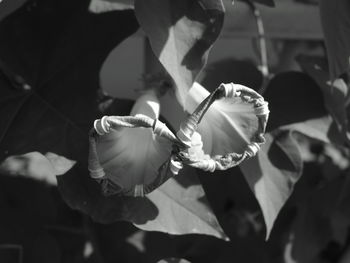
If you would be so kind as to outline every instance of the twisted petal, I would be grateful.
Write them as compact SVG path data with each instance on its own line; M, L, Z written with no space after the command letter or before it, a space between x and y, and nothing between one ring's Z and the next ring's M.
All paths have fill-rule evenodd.
M244 101L239 97L236 97L228 99L224 99L214 102L208 110L198 127L197 131L201 134L203 142L203 146L205 153L212 155L221 155L233 152L242 153L250 142L254 141L259 125L259 121L255 114L254 106ZM209 95L208 91L198 83L195 82L188 94L184 107L187 112L192 113L199 103Z

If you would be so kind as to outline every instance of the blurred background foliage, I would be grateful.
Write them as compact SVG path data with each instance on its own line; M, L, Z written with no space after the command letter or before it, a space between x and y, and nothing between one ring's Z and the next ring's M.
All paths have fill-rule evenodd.
M279 0L239 1L197 0L197 5L187 5L188 1L163 1L164 14L156 1L134 1L125 1L3 0L0 4L0 155L0 262L107 262L312 262L350 262L349 102L350 10L347 0L338 0L331 3L324 0ZM257 158L240 167L212 174L187 169L183 175L169 181L147 199L104 197L95 182L88 178L87 166L88 144L87 135L93 120L103 115L127 115L142 90L151 86L163 87L167 92L161 99L162 119L175 129L185 114L174 98L174 83L188 88L195 79L210 91L223 82L240 83L261 92L269 104L271 114L267 129L268 142ZM168 28L177 39L185 39L189 44L183 49L172 50L175 45L168 45ZM201 24L192 28L205 44L197 46L197 38L175 26L189 26L194 21ZM185 57L192 50L188 65L168 63L168 58L174 56ZM170 202L177 202L179 212L165 215L160 212ZM265 195L255 187L258 183L266 185ZM207 22L211 19L216 20L214 28ZM192 222L201 222L196 231ZM209 220L214 214L218 222ZM198 3L208 9L198 9ZM226 9L224 21L222 3ZM164 74L164 67L172 78Z

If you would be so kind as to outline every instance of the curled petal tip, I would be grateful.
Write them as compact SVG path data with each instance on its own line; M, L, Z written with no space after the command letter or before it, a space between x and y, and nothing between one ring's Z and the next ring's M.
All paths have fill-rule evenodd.
M170 168L171 172L175 175L177 175L179 172L183 167L183 166L182 162L175 160L175 159L173 155L171 158L170 164Z
M136 185L135 184L134 193L134 197L144 197L145 195L144 190L144 186L140 184Z
M213 102L222 98L233 99L232 102L225 100L217 104L212 105L213 107L207 116L204 117L204 124L207 125L206 130L199 125L199 131L208 136L209 140L213 142L211 146L209 154L216 156L209 159L196 156L196 149L191 148L185 149L190 154L182 156L185 162L187 158L189 165L206 171L223 170L239 165L243 161L256 155L260 148L260 146L265 140L263 136L265 129L269 113L268 104L261 95L252 89L240 84L229 83L225 84L223 83L211 94L198 84L194 85L192 90L188 95L192 97L187 101L191 102L191 99L196 102L197 95L207 96L197 107L194 111L191 116L197 117L198 123L201 119ZM178 138L189 145L193 137L194 133L186 133L186 126L189 124L185 122L178 133ZM218 129L208 134L207 130L216 128ZM238 135L237 141L233 136ZM207 142L206 138L204 138L203 142Z
M262 102L261 106L255 107L254 110L255 114L258 115L268 115L270 111L269 110L268 106L268 102L264 101L265 102Z
M247 147L246 153L251 157L255 156L260 149L260 145L258 143L254 142L250 144Z
M88 168L88 169L90 173L91 178L96 179L98 179L104 177L105 175L104 169L101 166L100 168L96 168L92 169L93 168Z
M98 135L104 135L104 132L101 126L101 121L102 120L98 119L96 120L95 120L93 125L94 127L94 129Z
M101 119L95 120L94 123L94 128L97 133L97 134L102 135L106 134L110 132L110 124L108 122L108 118L109 117L105 116Z
M236 90L237 92L236 87L234 83L230 83L226 84L222 83L221 85L220 83L220 88L223 89L224 93L224 96L227 98L232 98L238 95L236 93Z
M203 163L203 168L201 168L205 171L214 172L216 169L216 164L215 160L211 159L207 159L209 160L205 160Z

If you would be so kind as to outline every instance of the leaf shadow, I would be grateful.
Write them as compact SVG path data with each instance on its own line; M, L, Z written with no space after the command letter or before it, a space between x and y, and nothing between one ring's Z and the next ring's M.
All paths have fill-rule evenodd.
M200 73L197 80L202 86L207 88L211 92L216 88L222 83L231 83L229 82L238 83L244 85L257 91L261 86L263 81L263 77L261 72L257 68L252 61L248 60L238 60L234 58L227 58L209 64L205 66L204 70Z
M115 195L107 196L103 194L99 184L89 176L86 167L78 164L65 174L57 177L58 185L60 191L63 197L70 207L81 211L91 216L94 221L102 223L111 223L120 220L124 220L139 224L144 224L148 221L156 218L159 212L158 209L149 199L140 197L128 197Z
M190 86L203 66L206 62L206 57L211 46L220 33L224 17L224 9L220 0L217 3L205 1L191 1L187 0L173 1L165 0L167 1L153 1L146 3L143 1L136 1L135 6L135 11L141 26L145 31L150 40L151 46L154 52L159 59L168 50L164 50L169 41L175 41L174 46L177 52L174 58L175 65L168 66L163 60L163 64L168 71L171 70L167 67L173 67L182 68L182 75L178 75L170 73L176 82L180 79L186 85ZM169 50L172 57L174 50ZM177 40L172 40L174 34ZM187 89L190 87L183 87ZM175 84L180 85L180 83Z
M304 73L298 72L285 72L277 75L270 81L263 97L269 102L269 108L271 112L267 126L267 131L271 131L281 126L302 122L328 115L324 104L324 100L321 92L316 82L310 77Z

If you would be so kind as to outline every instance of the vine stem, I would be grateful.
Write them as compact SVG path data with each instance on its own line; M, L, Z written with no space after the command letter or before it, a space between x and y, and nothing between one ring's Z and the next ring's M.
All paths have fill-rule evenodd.
M268 80L270 75L268 63L268 56L265 30L263 20L260 11L252 1L248 0L246 2L250 8L255 18L257 27L258 39L260 55L260 60L261 64L260 66L260 70L264 78L263 83L260 89L259 88L259 93L262 94L265 92L267 85Z

